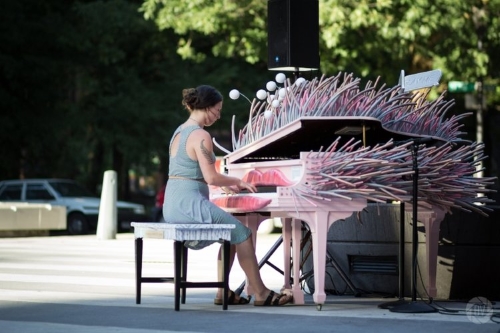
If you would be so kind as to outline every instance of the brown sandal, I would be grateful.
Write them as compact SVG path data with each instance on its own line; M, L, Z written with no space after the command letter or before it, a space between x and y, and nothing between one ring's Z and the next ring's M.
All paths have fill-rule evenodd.
M242 305L247 304L250 302L247 298L239 297L237 300L236 298L236 294L231 290L229 291L228 300L228 305ZM221 298L215 298L214 300L214 304L217 305L223 305L223 299Z
M292 301L292 296L290 295L283 294L283 293L278 295L278 294L273 291L270 291L269 295L265 301L259 301L255 300L254 302L254 306L281 306L286 304ZM282 299L286 299L284 302L280 303L280 299L281 301Z

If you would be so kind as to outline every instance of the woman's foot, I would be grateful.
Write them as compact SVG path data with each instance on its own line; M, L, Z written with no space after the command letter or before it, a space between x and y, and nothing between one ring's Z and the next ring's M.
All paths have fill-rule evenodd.
M293 300L293 296L289 294L280 293L276 293L273 291L269 290L267 291L267 295L265 298L260 296L256 295L256 298L254 302L254 306L281 306L289 303Z
M241 305L248 304L250 301L246 298L241 297L231 290L229 290L228 295L228 304L231 305ZM223 304L222 291L218 291L215 299L214 300L214 304L217 305L221 305Z

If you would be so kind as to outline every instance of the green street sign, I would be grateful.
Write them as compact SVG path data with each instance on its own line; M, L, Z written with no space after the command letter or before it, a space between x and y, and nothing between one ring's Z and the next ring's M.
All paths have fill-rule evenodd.
M475 83L471 82L457 81L449 81L448 84L448 92L453 93L467 93L474 92L475 90Z

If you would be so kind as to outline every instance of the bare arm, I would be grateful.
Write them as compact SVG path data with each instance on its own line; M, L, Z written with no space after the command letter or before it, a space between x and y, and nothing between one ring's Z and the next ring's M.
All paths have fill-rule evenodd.
M188 152L193 154L192 158L198 161L203 174L204 180L210 185L223 187L224 186L237 186L238 189L246 189L252 192L256 192L257 191L254 185L245 182L238 178L221 174L216 170L215 165L216 160L213 154L213 144L209 133L203 130L195 130L190 136L188 140Z

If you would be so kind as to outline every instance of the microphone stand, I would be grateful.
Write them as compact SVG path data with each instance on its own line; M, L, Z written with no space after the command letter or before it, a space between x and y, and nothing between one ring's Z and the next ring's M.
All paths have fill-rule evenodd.
M424 302L420 302L416 300L416 285L417 279L416 268L418 244L417 220L418 210L418 182L419 172L417 159L418 155L419 144L432 141L432 138L423 138L419 139L413 139L412 151L414 176L413 177L413 208L412 243L412 296L410 302L402 302L403 304L396 305L389 308L389 311L400 313L427 313L438 312L435 308Z

